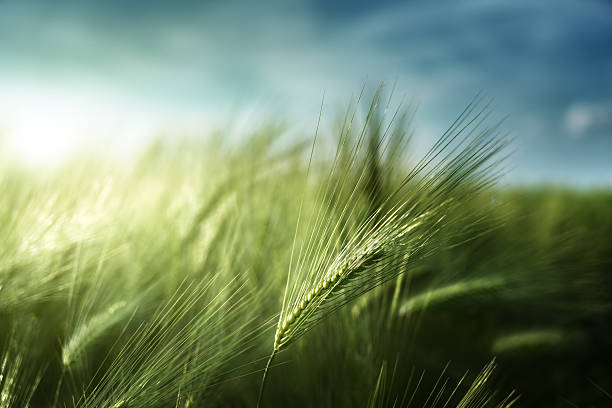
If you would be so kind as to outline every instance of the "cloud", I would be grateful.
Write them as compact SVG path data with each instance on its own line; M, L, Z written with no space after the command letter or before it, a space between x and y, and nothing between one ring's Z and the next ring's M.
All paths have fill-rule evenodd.
M612 101L596 102L587 103L581 102L575 103L568 107L565 113L564 120L565 127L569 135L576 138L580 138L605 134L612 137Z
M414 96L421 106L417 119L426 140L440 133L476 92L481 90L495 98L498 112L512 114L511 128L531 155L516 155L517 166L534 169L548 164L544 171L557 172L549 163L564 163L571 157L591 155L591 139L583 136L606 128L604 103L587 102L605 100L612 92L612 58L606 40L612 36L612 8L608 2L590 0L578 3L567 0L496 2L478 0L435 2L350 2L350 10L321 1L229 2L225 3L140 1L83 2L60 0L51 7L44 0L0 4L0 105L13 106L5 88L23 96L20 111L27 111L27 99L42 99L17 88L71 95L71 90L84 90L119 110L111 109L110 117L131 115L156 118L163 109L178 121L194 112L208 112L214 116L256 105L284 115L293 123L302 121L309 130L315 121L323 90L329 107L344 102L367 81L374 86L379 80L398 81L397 95ZM562 145L569 135L586 142L580 146ZM69 104L83 106L92 98L75 97Z

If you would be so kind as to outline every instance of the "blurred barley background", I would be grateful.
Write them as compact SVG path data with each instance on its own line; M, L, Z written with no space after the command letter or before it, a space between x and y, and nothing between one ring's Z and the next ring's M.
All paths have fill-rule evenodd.
M605 1L483 2L319 2L156 2L0 0L0 407L394 406L429 407L604 407L612 405L612 159L612 51L612 5Z

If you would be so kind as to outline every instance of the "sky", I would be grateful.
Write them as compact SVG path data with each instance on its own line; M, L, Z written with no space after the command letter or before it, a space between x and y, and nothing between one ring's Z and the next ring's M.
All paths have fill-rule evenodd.
M479 91L494 99L495 114L510 115L503 125L515 138L509 182L570 184L577 186L612 185L612 1L595 0L494 1L490 0L432 1L292 1L174 1L0 0L0 137L5 149L35 164L59 159L84 142L101 140L104 145L130 150L143 146L161 130L176 133L209 129L231 118L282 117L294 127L314 130L323 92L327 116L345 105L366 84L395 83L395 92L417 103L416 131L423 144L432 143Z

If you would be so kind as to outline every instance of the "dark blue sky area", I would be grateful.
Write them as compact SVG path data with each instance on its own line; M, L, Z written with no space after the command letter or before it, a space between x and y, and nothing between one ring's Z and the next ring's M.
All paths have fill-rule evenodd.
M511 115L505 126L517 137L510 181L529 182L549 181L581 185L612 184L612 18L612 2L600 1L517 1L509 2L476 0L439 2L351 1L200 2L110 1L4 1L0 1L0 107L9 123L18 99L22 114L37 91L70 99L95 94L128 106L166 108L179 118L182 112L233 112L240 107L263 106L311 124L324 89L331 104L344 102L366 82L376 85L377 81L397 82L397 92L418 101L417 129L423 138L432 141L479 90L494 98L497 113Z

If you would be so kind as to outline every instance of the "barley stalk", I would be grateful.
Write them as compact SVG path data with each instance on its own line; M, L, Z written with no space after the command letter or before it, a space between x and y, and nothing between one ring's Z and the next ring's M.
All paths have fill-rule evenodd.
M399 187L377 205L343 245L340 237L351 231L344 223L359 215L359 189L369 185L372 158L385 143L389 131L381 136L376 132L376 149L370 149L362 156L366 129L371 128L371 121L380 102L380 91L374 97L364 124L354 144L347 135L341 136L336 157L322 195L323 202L331 197L345 197L344 206L333 204L332 211L338 210L340 222L331 222L320 209L310 221L309 238L299 251L296 265L291 264L281 311L274 338L273 349L264 372L258 400L260 405L270 364L277 354L331 313L362 294L402 273L419 260L439 250L442 244L435 239L439 231L454 221L447 216L466 194L472 194L489 185L495 178L494 166L496 156L508 143L496 133L495 128L480 129L488 114L485 108L477 111L478 100L471 103L442 137L404 179ZM342 160L342 152L349 151L349 160ZM348 174L357 174L352 185Z

